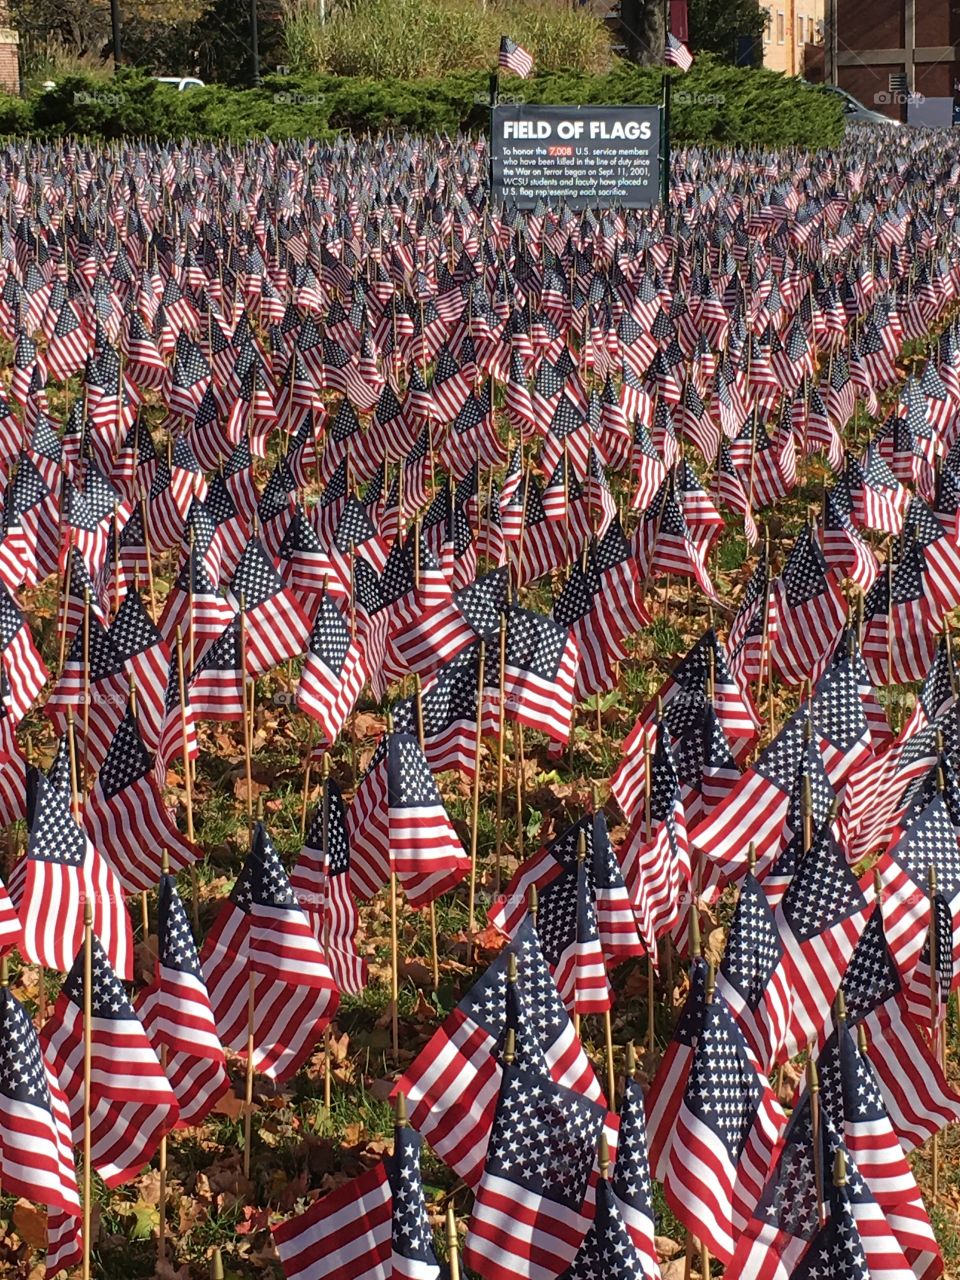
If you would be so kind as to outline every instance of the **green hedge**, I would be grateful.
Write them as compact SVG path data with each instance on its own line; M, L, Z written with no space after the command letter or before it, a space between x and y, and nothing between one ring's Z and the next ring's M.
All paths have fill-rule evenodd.
M136 72L123 70L110 82L81 76L67 77L52 90L24 101L0 94L0 133L55 137L69 134L108 139L126 136L239 138L267 135L275 139L328 136L342 129L358 133L395 129L423 132L485 129L488 77L479 73L416 81L388 81L328 76L267 78L259 90L237 90L216 86L180 93ZM688 74L674 76L672 134L674 142L815 147L837 144L844 130L839 101L801 82L761 69L737 69L701 56ZM656 103L660 96L660 71L621 62L607 74L549 73L524 81L505 76L500 91L525 100L560 104Z

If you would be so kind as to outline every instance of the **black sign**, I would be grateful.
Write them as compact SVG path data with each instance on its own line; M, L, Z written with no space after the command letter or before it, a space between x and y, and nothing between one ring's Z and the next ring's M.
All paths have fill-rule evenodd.
M637 208L655 205L660 197L661 108L653 106L552 106L498 103L492 110L491 151L492 198L520 208L532 208L540 201L554 205L562 202L578 208L600 205Z

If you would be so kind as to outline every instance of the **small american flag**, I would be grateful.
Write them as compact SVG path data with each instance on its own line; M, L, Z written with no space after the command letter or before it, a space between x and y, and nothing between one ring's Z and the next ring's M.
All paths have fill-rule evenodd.
M602 1105L554 1082L543 1068L503 1064L500 1087L482 1178L476 1191L464 1255L467 1265L491 1280L534 1280L545 1273L559 1276L573 1263L591 1224L592 1206L585 1203L597 1146L606 1116Z
M109 1188L131 1179L150 1160L164 1134L175 1126L179 1112L177 1101L151 1043L96 935L92 942L92 1023L93 1077L97 1086L97 1098L91 1101L92 1120L92 1164ZM75 1145L84 1139L84 955L82 951L69 971L51 1016L42 1029L41 1040L46 1061L55 1072L70 1107L70 1120Z
M694 59L687 46L671 33L668 32L665 40L664 61L666 65L678 67L682 72L687 72L692 67Z
M135 996L134 1007L164 1067L180 1109L178 1127L198 1126L230 1086L223 1049L218 1037L190 925L172 876L165 874L160 877L157 932L157 960L153 981Z
M306 1060L336 1009L339 996L307 915L299 905L273 844L262 825L257 823L252 836L251 851L230 896L218 914L202 948L201 963L218 1034L224 1047L245 1055L248 1041L248 993L252 974L255 1016L253 1029L255 1070L279 1082L291 1078Z
M498 66L503 70L507 70L522 78L528 78L533 71L534 61L531 55L518 44L508 37L502 36L498 56Z
M322 946L338 989L349 994L359 994L366 984L367 963L357 954L355 940L358 924L358 912L349 887L350 855L345 808L339 787L333 779L324 779L321 798L305 838L305 842L291 875L290 882L300 904L313 921L316 935Z

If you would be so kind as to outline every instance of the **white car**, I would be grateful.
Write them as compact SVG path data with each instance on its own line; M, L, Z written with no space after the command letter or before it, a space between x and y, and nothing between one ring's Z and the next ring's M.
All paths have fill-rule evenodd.
M175 87L178 92L183 92L190 89L206 87L203 81L194 77L155 76L154 79L160 83Z

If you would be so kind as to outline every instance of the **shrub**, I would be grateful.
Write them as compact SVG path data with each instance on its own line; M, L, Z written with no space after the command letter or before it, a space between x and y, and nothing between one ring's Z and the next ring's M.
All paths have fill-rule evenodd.
M123 70L110 81L71 75L50 91L23 102L0 99L0 131L113 138L124 136L245 138L254 136L327 138L334 130L361 133L392 129L426 132L484 131L488 121L488 76L480 71L413 80L341 77L328 74L267 78L260 89L236 90L219 85L180 93L134 71ZM838 98L767 70L737 69L701 56L687 76L673 76L673 142L809 148L832 145L842 136L843 122ZM528 81L504 80L503 89L530 102L582 104L657 103L661 93L661 71L619 62L605 75L566 71L543 73Z

